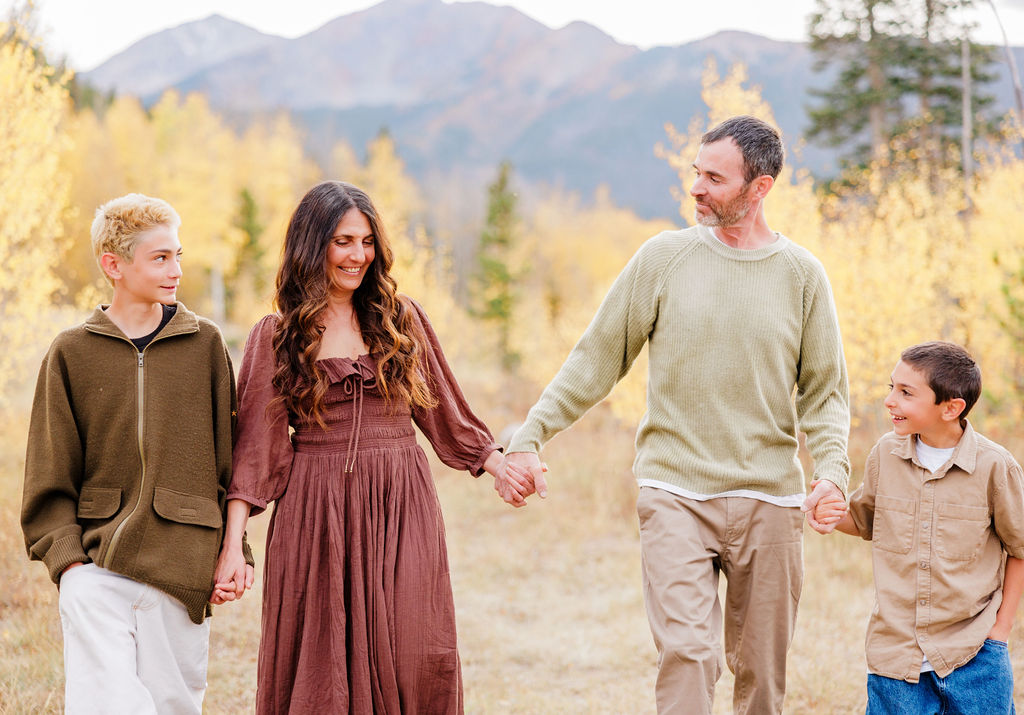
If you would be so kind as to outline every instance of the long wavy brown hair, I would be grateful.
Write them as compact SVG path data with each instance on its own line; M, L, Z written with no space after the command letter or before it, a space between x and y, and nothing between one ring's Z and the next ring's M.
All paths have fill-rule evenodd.
M325 181L310 189L294 211L287 229L281 264L277 275L275 305L281 317L272 339L276 365L273 383L288 409L304 420L314 420L323 426L324 399L329 386L328 378L316 362L324 329L322 317L327 306L330 284L326 262L327 250L337 225L348 211L356 208L368 219L375 242L375 256L352 300L362 339L376 359L378 387L387 401L400 400L412 405L429 407L436 404L423 375L423 343L425 339L408 300L398 295L396 282L390 274L393 261L393 252L378 213L367 194L353 185L339 181Z

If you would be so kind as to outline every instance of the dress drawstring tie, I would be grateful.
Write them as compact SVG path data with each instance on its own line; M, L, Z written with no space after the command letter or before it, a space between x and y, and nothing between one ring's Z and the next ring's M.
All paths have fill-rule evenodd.
M358 390L352 385L353 393L353 397L352 401L353 407L352 429L349 441L344 468L345 473L352 473L355 467L358 447L359 434L361 430L361 425L363 406L363 397L364 387L363 380L357 377L352 380L358 383Z
M357 359L353 364L354 371L343 378L341 382L344 395L351 398L352 404L352 415L351 426L343 472L350 475L355 469L358 452L364 406L364 391L377 387L377 377L372 367L364 364Z

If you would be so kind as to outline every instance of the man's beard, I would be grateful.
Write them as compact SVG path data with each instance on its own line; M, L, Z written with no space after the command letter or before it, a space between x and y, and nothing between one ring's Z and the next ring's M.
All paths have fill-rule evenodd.
M747 183L734 198L721 205L710 202L701 204L710 210L710 214L696 216L698 223L708 227L729 227L737 224L746 216L752 206L747 195L751 183Z

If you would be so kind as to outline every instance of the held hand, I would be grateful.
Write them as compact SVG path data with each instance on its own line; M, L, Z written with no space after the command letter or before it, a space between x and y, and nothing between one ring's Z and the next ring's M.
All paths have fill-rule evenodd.
M845 500L838 486L827 480L816 480L811 483L812 491L806 498L801 508L805 513L808 524L818 533L825 534L831 533L846 511Z
M495 489L505 502L516 507L526 506L526 497L536 492L545 498L547 489L544 474L547 470L546 465L541 463L537 454L525 452L506 454L495 478Z
M848 509L846 501L832 494L828 494L819 500L813 511L813 518L820 524L834 524L839 522Z
M494 489L506 503L518 508L526 505L525 496L531 492L529 476L521 467L503 461L495 472L494 483Z
M225 543L219 556L214 576L214 587L211 595L210 602L216 605L240 599L248 588L251 588L254 581L254 569L246 563L240 548L234 548Z

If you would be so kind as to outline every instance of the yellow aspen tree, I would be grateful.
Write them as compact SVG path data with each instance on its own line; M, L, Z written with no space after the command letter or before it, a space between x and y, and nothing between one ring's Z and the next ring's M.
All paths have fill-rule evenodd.
M67 130L71 140L66 150L61 153L61 171L69 180L71 189L68 207L64 215L64 230L69 239L62 257L62 274L70 300L81 309L87 309L104 300L109 300L109 286L96 265L90 242L90 227L96 208L112 198L133 192L159 196L160 188L154 168L159 161L152 123L138 100L132 97L117 97L100 115L88 108L77 111L68 119Z
M0 407L10 404L9 388L24 384L43 347L53 335L55 324L52 308L53 299L60 286L53 270L62 250L61 213L68 197L68 180L60 170L58 156L68 139L61 124L68 106L67 75L61 75L38 59L35 42L16 26L0 22L0 180L0 308Z
M221 324L226 320L225 282L234 276L239 248L245 243L245 233L235 225L238 193L234 159L239 150L239 139L212 110L204 96L192 93L183 99L173 90L163 95L150 112L158 158L152 168L157 195L171 203L182 217L180 233L185 255L183 283L185 300Z
M969 214L970 242L976 246L976 276L960 275L959 280L966 282L978 293L977 312L984 318L973 330L973 342L979 354L989 415L986 425L991 431L1000 430L1004 433L1017 433L1024 416L1024 403L1021 398L1024 388L1024 316L1020 312L1024 303L1024 190L1024 160L1013 151L1024 139L1020 126L1011 123L1006 128L1006 142L983 160L976 171L976 182L971 193L973 207Z
M320 170L312 160L305 155L299 132L286 114L255 121L242 135L235 158L236 165L234 190L236 226L244 232L244 241L239 251L237 270L228 285L230 318L246 331L254 321L271 309L276 274L279 266L284 237L290 217L302 196L320 177Z
M355 183L361 169L362 165L351 145L346 140L340 140L333 145L328 165L328 173L326 178Z

